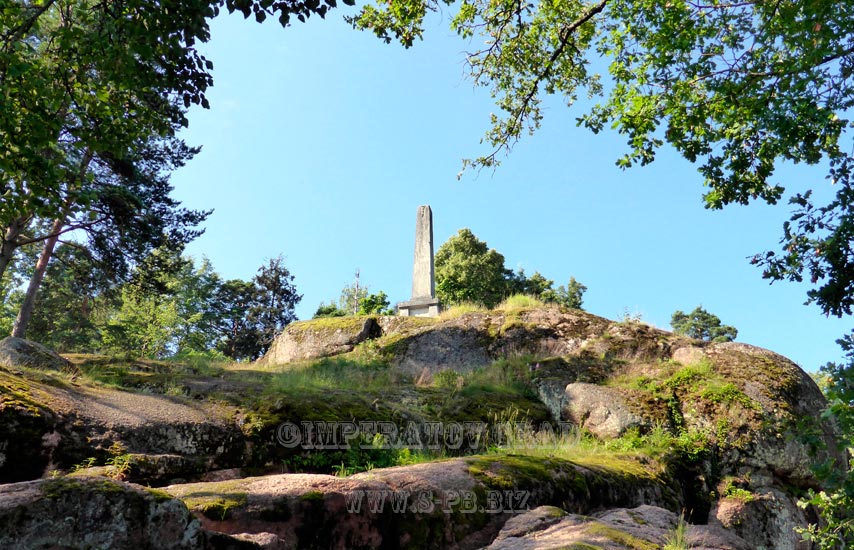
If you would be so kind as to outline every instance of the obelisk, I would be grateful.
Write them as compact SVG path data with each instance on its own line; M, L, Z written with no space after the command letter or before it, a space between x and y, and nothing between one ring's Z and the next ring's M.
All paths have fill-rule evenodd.
M410 301L398 303L398 313L402 316L420 316L433 317L439 315L439 303L435 294L433 240L432 213L429 205L418 206L416 221L416 232L413 269L412 296Z

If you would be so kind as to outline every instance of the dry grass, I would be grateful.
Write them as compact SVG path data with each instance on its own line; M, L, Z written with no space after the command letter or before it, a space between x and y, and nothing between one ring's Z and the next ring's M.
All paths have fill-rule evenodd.
M439 316L438 319L443 321L455 319L469 313L485 312L489 311L485 307L471 302L466 302L451 306L451 307L442 311Z
M521 294L515 294L507 298L495 308L498 310L503 311L509 311L523 309L528 309L544 307L545 303L538 299L532 296Z

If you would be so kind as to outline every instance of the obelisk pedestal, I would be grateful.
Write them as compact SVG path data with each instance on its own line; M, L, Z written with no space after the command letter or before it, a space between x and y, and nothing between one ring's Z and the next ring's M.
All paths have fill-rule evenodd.
M433 317L438 316L440 309L439 302L435 294L432 217L431 208L427 205L419 206L417 213L415 248L413 271L412 296L411 301L399 303L397 307L399 316L414 316Z

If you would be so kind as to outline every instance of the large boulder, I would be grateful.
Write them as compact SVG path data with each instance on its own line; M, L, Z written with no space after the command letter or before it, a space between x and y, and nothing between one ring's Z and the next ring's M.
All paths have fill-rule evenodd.
M709 524L722 527L736 534L751 544L753 548L772 548L776 550L801 550L810 547L795 530L817 520L806 510L800 508L791 496L774 487L763 487L751 492L745 491L737 496L726 496L714 504L709 520Z
M200 523L193 518L184 504L165 493L148 491L140 487L101 478L87 478L61 477L4 485L0 485L0 547L12 549L39 548L108 548L118 550L137 550L145 548L155 548L167 550L203 549L204 537Z
M20 338L10 336L0 340L0 366L8 370L15 370L23 367L41 370L55 371L78 374L77 369L68 361L49 348L41 344Z
M115 389L63 383L61 379L47 378L43 381L0 371L0 483L30 480L45 475L54 469L68 469L92 459L102 464L118 455L122 455L127 467L123 473L133 480L161 481L214 469L241 465L246 450L246 441L240 426L235 421L235 409L221 404L207 403L184 397L128 392Z
M364 341L379 336L380 328L375 317L335 317L316 319L309 321L291 323L274 341L267 353L260 359L258 363L273 365L289 363L295 361L319 358L348 352Z
M565 386L565 403L562 413L562 419L586 429L598 437L605 439L612 439L621 436L630 428L650 428L649 423L642 417L632 412L624 403L620 393L610 388L587 383L577 382Z
M638 471L638 462L614 468L591 467L559 459L540 459L523 456L479 456L370 471L345 478L310 474L283 474L214 483L202 483L167 486L163 490L183 500L202 522L206 530L250 540L264 540L265 548L346 548L350 549L426 547L481 548L491 543L506 520L535 506L559 504L578 513L588 513L604 507L636 506L645 502L677 509L681 504L659 466L648 464Z
M394 364L405 372L416 376L424 371L434 374L446 370L464 372L487 365L493 361L488 351L489 339L484 337L484 332L475 328L451 324L429 330L408 339L405 346L395 357Z
M543 506L508 520L498 536L486 550L555 550L568 549L634 550L660 548L676 537L680 517L671 511L650 505L642 505L633 509L619 508L597 513L592 516L569 514L557 507ZM690 548L694 550L751 550L756 547L718 526L700 525L685 525L682 534L683 545L674 547Z

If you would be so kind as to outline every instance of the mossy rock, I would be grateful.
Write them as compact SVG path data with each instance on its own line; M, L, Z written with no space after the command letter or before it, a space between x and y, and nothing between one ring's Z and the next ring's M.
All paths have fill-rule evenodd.
M182 503L163 493L154 494L140 487L98 477L80 478L60 477L0 486L0 548L160 548L176 550L180 549L201 548L204 542L199 523L195 521Z
M0 340L0 366L9 370L24 368L62 372L72 374L79 374L78 370L71 363L49 348L36 342L10 336Z
M50 409L40 402L36 396L32 385L27 379L0 372L0 484L37 478L44 474L50 460L50 449L45 447L43 439L45 435L55 430L56 419Z
M531 505L555 505L571 512L581 512L607 505L637 505L650 502L657 502L671 508L677 509L682 502L676 485L666 472L664 466L651 461L645 464L631 458L612 455L572 461L560 458L511 454L503 455L484 455L466 458L471 474L492 490L529 490Z
M322 318L292 323L276 338L268 351L258 363L271 365L284 364L296 361L330 356L352 351L357 344L380 336L381 330L375 316L358 316L354 317L338 317Z

